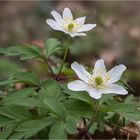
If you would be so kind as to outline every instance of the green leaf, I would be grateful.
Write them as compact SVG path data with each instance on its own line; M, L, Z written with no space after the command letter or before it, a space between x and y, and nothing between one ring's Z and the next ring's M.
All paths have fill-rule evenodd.
M18 72L14 74L13 75L10 79L4 81L0 81L0 85L2 86L12 84L18 83L22 83L36 85L36 86L40 85L40 81L38 77L37 78L37 74L28 72Z
M115 112L120 115L126 118L126 119L131 121L134 122L138 121L140 117L140 111L136 108L138 107L132 104L131 105L129 104L116 101L108 101L108 105L106 107L107 110L110 111Z
M9 118L17 120L23 120L32 118L32 116L30 112L24 107L20 106L10 105L12 106L5 106L0 108L0 114Z
M9 103L7 102L3 104L8 105L17 105L27 107L31 107L32 108L37 107L45 109L47 109L45 106L45 104L39 100L34 98L24 98L20 99L11 101Z
M50 39L47 39L45 44L46 50L46 55L45 53L46 57L49 57L50 55L58 50L63 49L59 46L60 44L60 43L57 39L53 38L48 38Z
M2 115L0 115L0 127L2 127L12 123L16 122L16 121L10 118L6 117Z
M11 133L12 133L14 128L15 128L16 125L12 125L8 127L4 129L5 130L1 132L0 135L0 139L4 139L8 138Z
M101 99L100 100L100 104L104 103L105 102L109 102L107 101L113 99L113 97L117 95L113 94L103 94Z
M94 100L92 100L94 99L90 97L87 92L77 92L73 91L66 89L68 90L64 90L63 92L69 95L70 95L71 98L77 99L85 102L89 104L92 104Z
M0 53L3 53L7 55L13 56L17 55L21 55L21 58L25 60L25 59L34 58L39 58L41 56L41 52L39 48L37 46L31 45L33 46L13 46L8 48L4 48L0 49Z
M54 123L51 128L50 131L49 135L49 139L67 139L67 135L65 125L63 122L56 122L58 123Z
M44 99L44 102L46 106L47 106L49 111L62 118L63 119L67 118L66 117L66 112L64 107L62 103L61 103L55 99L53 98L48 97Z
M37 85L40 85L40 82L37 76L38 75L34 73L24 72L19 72L15 74L14 73L14 77L21 81L21 82L26 83Z
M16 79L7 79L9 80L0 81L0 86L10 85L13 84L21 82L20 81Z
M84 102L78 100L72 99L74 100L69 100L65 102L65 106L66 108L67 114L69 117L69 118L77 120L79 120L81 117L88 118L90 119L93 114L93 112L92 107L88 104Z
M76 121L73 119L69 119L67 120L65 126L66 124L66 129L69 134L75 134L77 132Z
M27 121L19 125L15 130L16 131L21 133L21 136L23 132L24 133L24 137L27 138L31 137L32 136L40 131L46 127L52 124L53 122L54 124L54 119L48 117L40 119L39 119Z
M44 82L42 86L43 87L41 91L40 92L43 99L48 97L52 97L57 99L57 98L61 96L62 93L61 88L57 81L53 80L48 80Z
M13 139L17 139L15 140L19 139L22 139L25 135L25 133L23 132L17 132L13 134L8 138L12 140Z
M19 99L20 100L22 100L26 98L33 92L34 88L23 88L25 89L21 89L21 90L10 93L7 94L9 95L5 98L4 98L2 102L4 103L2 104L9 105L16 103L20 103Z

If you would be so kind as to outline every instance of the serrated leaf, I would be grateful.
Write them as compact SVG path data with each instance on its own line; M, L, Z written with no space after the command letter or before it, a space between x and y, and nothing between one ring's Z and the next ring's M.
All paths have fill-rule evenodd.
M34 88L23 88L25 89L21 89L21 90L10 93L7 94L9 95L5 98L4 98L2 102L4 103L2 104L9 105L10 105L14 103L19 102L20 99L22 99L22 100L26 98L33 92Z
M48 57L53 53L56 51L61 50L59 49L63 49L59 46L60 44L60 42L55 38L51 38L47 39L45 44L46 46L45 45L46 49L46 55L45 53L46 57Z
M132 104L131 105L129 104L116 101L109 101L107 106L106 107L108 110L109 111L115 112L120 115L125 117L127 119L133 122L139 121L140 115L140 110L137 109L137 106L136 106Z
M63 119L67 118L66 117L66 113L65 108L62 103L61 103L55 99L53 98L48 97L44 99L44 102L47 107L48 107L49 111L62 118Z
M57 122L53 124L50 130L49 137L49 139L67 139L67 135L65 125L63 122Z
M73 91L66 89L68 90L63 90L63 92L69 95L70 95L71 98L77 99L85 102L89 104L92 104L94 100L92 100L94 99L90 97L87 92L77 92Z
M32 118L32 116L30 112L24 107L20 106L10 105L12 106L5 106L0 108L0 114L9 118L16 120L23 120Z
M16 131L21 133L21 136L23 132L25 138L28 138L32 136L40 131L46 127L52 124L53 122L54 124L54 119L47 117L45 118L39 119L27 121L19 125L15 130Z
M14 119L9 118L2 115L0 115L0 127L2 127L9 124L16 122Z
M67 113L68 116L73 119L78 120L83 117L85 118L89 118L90 119L93 114L93 112L92 107L88 104L84 102L77 100L73 99L73 100L66 101L65 104L66 109Z
M9 80L0 81L0 86L10 85L13 84L21 82L19 81L21 80L13 79L7 79Z
M41 89L40 93L43 99L48 97L52 97L57 99L58 98L60 97L62 93L61 88L57 81L53 80L48 80L46 81L42 84L43 89L42 87L42 91Z
M100 100L100 104L101 104L108 101L109 100L113 99L113 97L117 95L114 94L103 94L101 99Z
M23 72L20 72L16 73L12 76L16 78L21 82L30 84L39 85L40 85L40 82L36 74L35 73Z
M0 135L0 139L5 139L9 137L7 136L11 136L9 135L13 132L13 128L14 129L16 125L12 125L8 127L4 129L5 130L1 132Z
M21 132L17 132L13 134L8 138L12 140L13 139L22 139L25 135L25 133Z
M76 121L73 119L68 119L65 124L66 125L66 129L69 134L75 134L77 132Z
M21 59L22 58L24 57L24 61L26 59L33 58L37 58L41 57L41 52L39 48L36 46L32 45L30 46L14 46L7 48L2 48L0 49L0 53L3 53L7 55L12 56L21 55Z

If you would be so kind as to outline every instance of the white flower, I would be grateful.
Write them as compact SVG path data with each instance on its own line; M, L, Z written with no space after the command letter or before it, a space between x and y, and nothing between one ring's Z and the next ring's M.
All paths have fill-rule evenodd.
M87 17L81 17L74 20L73 17L73 16L70 9L69 8L65 8L63 11L63 15L61 16L58 12L54 11L51 12L51 13L55 20L51 19L47 19L46 22L49 26L55 30L61 31L65 33L70 35L71 37L80 36L85 36L86 34L82 32L85 32L90 30L96 26L96 24L84 24L85 22L85 18Z
M126 66L122 65L123 64L113 67L110 71L106 72L106 68L104 64L104 60L100 59L101 60L96 61L94 69L91 74L81 65L76 62L72 63L71 67L75 72L79 78L81 80L76 80L69 83L68 82L68 87L70 90L77 91L87 91L91 97L97 99L101 98L102 94L106 94L113 93L117 94L124 95L128 93L126 89L121 86L117 84L114 83L120 80L121 76L126 69Z

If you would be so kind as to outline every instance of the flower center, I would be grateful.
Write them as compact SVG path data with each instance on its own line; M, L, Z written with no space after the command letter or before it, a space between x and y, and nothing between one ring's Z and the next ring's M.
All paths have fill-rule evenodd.
M97 76L96 78L95 76L95 82L97 86L99 86L103 84L103 80L101 76Z
M74 28L74 24L73 23L69 23L71 24L68 24L68 30L70 30L70 31Z
M95 77L91 77L89 80L89 84L94 87L100 89L106 88L104 87L106 86L105 83L104 79L100 76L97 76Z

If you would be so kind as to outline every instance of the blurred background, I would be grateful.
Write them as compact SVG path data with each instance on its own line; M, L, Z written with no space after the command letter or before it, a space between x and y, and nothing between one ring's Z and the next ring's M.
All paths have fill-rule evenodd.
M0 47L6 47L23 44L35 44L40 47L44 47L44 41L49 37L56 37L61 40L66 38L63 33L52 30L46 23L46 18L52 18L50 13L53 9L61 13L65 7L69 7L72 11L75 17L82 16L86 16L86 23L96 23L97 25L94 29L87 33L88 35L85 37L79 37L72 39L73 41L67 60L69 64L75 60L86 65L91 66L98 58L103 58L109 69L115 65L121 63L127 65L127 71L124 76L128 79L129 84L135 91L134 95L139 96L140 84L140 1L126 1L111 1L75 1L71 2L58 0L56 1L0 1ZM0 55L0 80L6 79L10 74L16 70L26 68L30 70L33 69L42 74L45 73L43 66L33 61L26 62L22 62L16 57L7 57Z

